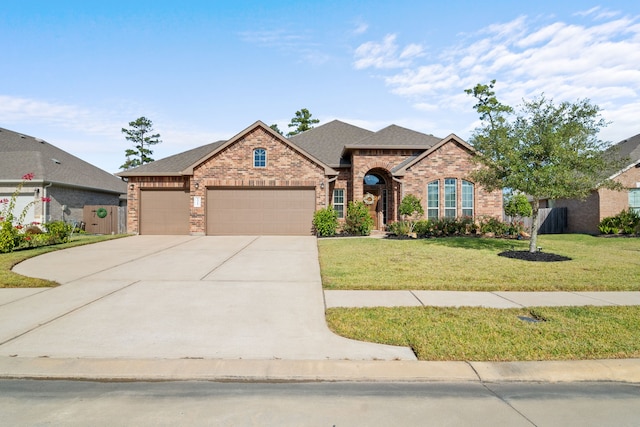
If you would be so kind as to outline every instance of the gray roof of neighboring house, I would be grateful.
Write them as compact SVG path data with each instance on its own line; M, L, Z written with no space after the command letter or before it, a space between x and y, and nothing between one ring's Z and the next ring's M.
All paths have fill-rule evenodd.
M149 163L147 163L138 167L118 173L117 176L157 176L180 175L182 171L188 168L226 142L223 140L208 144Z
M640 134L624 140L615 145L614 148L619 149L618 154L623 158L629 158L631 163L634 164L640 161Z
M70 154L39 138L36 138L5 129L0 127L0 180L9 181L20 181L23 176L29 173L34 173L34 181L41 181L114 193L126 194L126 183L117 177Z
M342 150L347 145L353 144L374 134L374 132L345 123L338 120L332 121L299 134L293 136L289 138L290 141L299 146L310 154L332 167L348 166L350 162L342 157Z

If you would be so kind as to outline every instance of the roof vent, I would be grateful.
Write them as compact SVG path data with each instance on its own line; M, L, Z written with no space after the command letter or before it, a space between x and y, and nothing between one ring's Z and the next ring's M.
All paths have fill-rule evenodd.
M35 142L36 141L43 144L45 143L45 140L44 140L40 138L35 138Z
M62 163L58 160L54 158L50 159L56 164L60 164Z
M22 139L25 139L26 137L26 136L21 134L18 136Z

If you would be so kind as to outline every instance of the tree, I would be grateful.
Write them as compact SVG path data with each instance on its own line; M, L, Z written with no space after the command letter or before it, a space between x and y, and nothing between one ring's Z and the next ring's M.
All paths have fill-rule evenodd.
M506 188L526 194L532 199L532 218L530 252L535 252L537 248L537 221L541 198L586 198L592 190L599 187L621 189L619 184L607 179L611 172L622 167L622 163L611 150L604 151L607 145L597 138L598 131L607 124L600 116L599 107L591 104L588 100L579 100L575 103L564 102L557 105L543 95L531 101L524 101L517 114L512 107L500 103L495 96L493 79L489 84L478 84L472 89L466 89L466 93L476 98L477 103L474 107L482 121L482 126L475 130L470 140L477 154L474 158L481 166L469 176L490 191Z
M421 203L420 199L415 196L411 194L407 194L402 200L399 206L399 212L406 220L409 226L409 233L413 233L415 223L418 219L424 215L424 210Z
M160 134L151 134L154 130L152 121L145 117L141 117L136 120L129 123L130 129L122 128L121 132L126 135L124 139L133 142L135 149L125 149L126 162L119 167L122 169L129 169L155 161L150 157L153 153L150 147L161 142L160 138Z
M277 124L273 124L269 126L271 127L270 128L276 132L281 135L283 135L283 133L279 128Z
M295 117L291 119L291 123L287 125L289 128L293 127L296 128L285 135L288 137L295 135L313 128L313 124L319 123L319 119L311 119L312 115L307 109L303 108L295 113Z
M505 214L513 218L519 217L523 218L531 216L532 212L532 208L527 198L524 194L520 193L511 194L506 200L504 207Z

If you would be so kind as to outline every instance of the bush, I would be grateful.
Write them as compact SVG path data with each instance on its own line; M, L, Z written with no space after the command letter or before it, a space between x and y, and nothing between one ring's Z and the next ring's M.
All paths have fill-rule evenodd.
M396 221L398 222L394 222L387 225L387 230L388 232L397 236L404 236L409 234L410 232L410 224L406 221Z
M433 234L433 222L430 220L420 220L415 223L414 228L415 233L419 236L424 237L432 236Z
M364 236L369 235L373 228L374 222L369 214L367 206L361 201L351 201L348 205L345 221L344 232L353 235L360 235Z
M63 243L68 241L71 234L73 228L71 224L68 224L62 221L55 221L45 224L47 232L50 238L51 244Z
M18 244L20 239L19 236L19 231L13 224L10 217L0 223L0 253L5 253L13 251Z
M630 209L628 210L623 210L617 216L603 218L598 227L601 234L638 234L640 230L640 214Z
M338 226L338 215L331 205L330 207L324 208L319 210L314 213L313 223L314 229L317 235L323 237L335 236Z
M493 233L496 237L502 236L506 234L508 230L508 225L494 217L484 216L479 221L479 229L482 234Z

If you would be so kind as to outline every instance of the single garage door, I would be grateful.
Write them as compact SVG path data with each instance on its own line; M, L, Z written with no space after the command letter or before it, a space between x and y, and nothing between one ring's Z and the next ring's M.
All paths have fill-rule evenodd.
M189 228L190 202L189 193L182 190L141 190L140 199L140 234L151 235L188 235L190 231Z
M207 234L212 235L308 235L312 234L312 222L315 209L315 190L310 188L225 188L223 189L209 189L207 196Z

